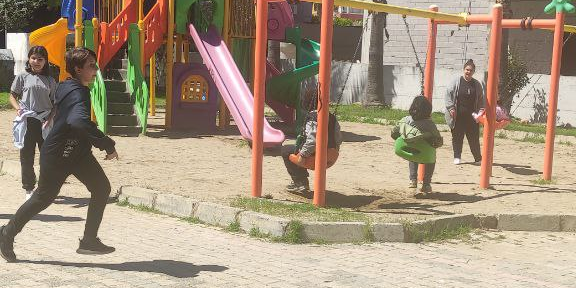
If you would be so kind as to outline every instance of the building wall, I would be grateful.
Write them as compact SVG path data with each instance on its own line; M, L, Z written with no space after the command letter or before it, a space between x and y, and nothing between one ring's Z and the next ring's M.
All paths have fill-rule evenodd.
M407 109L414 97L420 93L422 82L422 72L425 68L427 41L427 20L410 17L406 18L409 34L402 17L398 15L388 15L387 27L390 38L384 45L384 102L396 108ZM473 25L467 28L454 25L440 25L438 31L435 78L433 100L434 111L443 111L443 101L446 89L450 82L461 74L463 62L470 58L474 60L477 66L476 78L485 85L488 56L490 29L488 25ZM509 43L511 48L517 50L520 57L527 64L530 82L516 97L512 109L514 116L529 120L539 113L534 107L545 105L538 97L538 91L544 91L546 100L549 96L549 80L553 33L549 31L528 31L510 30ZM368 51L370 43L370 19L365 12L365 29L363 35L362 63L353 68L353 73L346 85L342 103L361 102L365 89L367 77ZM495 1L490 0L456 1L441 0L427 1L409 1L389 0L388 4L426 9L432 4L439 6L439 12L460 13L469 11L473 14L488 14ZM562 76L560 85L558 118L560 123L576 124L576 99L573 95L576 88L576 76ZM551 18L542 11L549 1L512 0L513 18L521 18L529 16L540 18ZM566 58L574 54L570 47L576 47L576 36L573 36L565 46L563 66L576 65L576 58ZM344 65L335 62L333 70L334 79L332 84L333 94L341 90L343 80L339 81L340 66ZM576 16L572 15L567 17L567 24L576 25Z

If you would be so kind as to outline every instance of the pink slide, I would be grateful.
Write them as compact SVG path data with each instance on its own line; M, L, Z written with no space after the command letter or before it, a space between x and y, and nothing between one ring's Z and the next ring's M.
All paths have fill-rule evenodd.
M190 33L218 89L243 137L248 140L252 141L253 117L253 96L242 76L225 44L214 26L210 27L206 34L200 35L193 25L189 25ZM285 135L282 131L272 128L268 122L264 119L264 130L263 139L265 147L281 145L285 139Z

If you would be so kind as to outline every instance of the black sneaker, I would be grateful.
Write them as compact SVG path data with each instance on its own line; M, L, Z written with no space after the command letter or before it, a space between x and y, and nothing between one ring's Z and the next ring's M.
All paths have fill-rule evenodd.
M431 193L432 191L432 186L429 184L423 184L420 190L421 192L426 193Z
M111 253L115 251L115 248L107 245L103 244L99 238L93 238L91 239L80 239L80 243L79 247L76 252L79 254L94 255L98 255L107 254Z
M10 237L4 235L4 232L5 226L0 227L0 253L2 257L3 258L8 262L12 262L16 261L16 256L13 249L14 238Z
M288 192L294 192L298 189L299 185L295 184L297 183L292 182L284 188Z

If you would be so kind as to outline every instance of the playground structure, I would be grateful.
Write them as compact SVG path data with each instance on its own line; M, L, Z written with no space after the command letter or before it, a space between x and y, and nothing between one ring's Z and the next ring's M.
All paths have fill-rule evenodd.
M487 94L483 135L483 157L481 167L480 188L489 188L493 162L494 139L496 127L496 104L498 97L500 50L503 29L545 29L554 30L554 42L551 73L551 81L543 175L544 180L551 180L559 82L564 32L576 32L576 27L564 25L565 12L573 13L575 9L570 0L554 0L546 7L545 12L550 13L556 12L556 18L552 20L542 19L532 19L528 23L520 19L503 19L502 5L495 4L490 15L457 15L438 12L438 6L431 6L429 11L385 4L352 0L308 0L309 2L322 3L321 34L320 43L332 43L334 5L380 12L425 18L429 18L428 44L424 86L424 96L431 102L433 93L437 24L448 24L470 25L475 24L490 24L492 28L490 43ZM330 99L331 69L331 45L322 45L320 55L319 93L318 106L318 124L314 182L314 194L313 203L318 206L325 206L328 120L328 104ZM257 0L256 36L255 115L263 115L264 84L264 62L266 58L267 18L268 3L280 0ZM253 147L252 196L261 197L262 148L261 143L262 136L260 132L262 125L256 116L254 124L256 132ZM419 176L423 176L424 165L420 165Z
M127 45L127 70L126 89L130 95L128 104L132 104L142 133L146 133L148 113L155 115L155 87L147 85L155 82L156 51L163 45L167 45L166 124L167 128L184 129L214 130L216 126L216 116L219 110L219 126L224 127L229 123L228 113L232 116L243 138L252 141L253 98L249 84L252 78L254 23L253 3L246 1L212 0L213 11L204 11L203 0L159 0L144 16L143 1L139 0L76 0L67 0L62 3L62 18L55 23L31 33L31 44L47 46L52 63L60 67L60 81L66 78L64 58L67 34L75 31L75 46L84 45L96 51L98 66L103 72L110 66ZM293 124L295 111L299 104L300 82L318 73L318 43L300 37L300 29L295 27L290 6L284 2L271 4L270 27L270 40L292 42L297 49L296 69L285 73L268 62L269 96L266 102L286 123ZM93 89L93 118L105 133L108 127L108 81L99 75ZM266 146L276 146L281 144L285 138L283 132L272 128L263 117L265 125L264 140ZM201 56L200 63L193 63L189 57L192 46ZM150 81L147 83L144 69L150 63ZM99 22L97 13L110 22ZM218 108L218 97L222 100Z
M252 142L252 196L261 197L263 148L282 144L285 135L269 125L264 116L264 102L268 103L282 119L289 123L294 120L294 109L299 106L300 82L319 72L318 127L315 162L314 205L325 206L328 116L330 93L332 47L301 38L299 30L294 25L289 5L283 0L257 0L255 12L253 0L212 0L214 12L201 5L201 0L159 0L145 16L142 1L124 0L121 6L117 0L97 1L67 0L63 3L62 20L31 33L30 42L34 45L43 45L48 48L50 61L64 71L65 39L73 21L76 46L85 45L97 51L99 67L103 70L124 46L128 45L128 71L127 88L143 133L145 133L148 113L154 113L154 84L149 89L145 77L145 63L150 63L150 83L154 83L155 53L166 39L167 78L166 93L166 128L175 128L189 120L196 127L213 128L216 108L216 90L220 91L219 125L224 126L228 122L225 111L227 107L243 137ZM431 100L433 90L437 25L452 24L464 25L491 24L492 28L490 43L487 100L484 119L483 152L480 187L489 188L492 171L499 58L502 29L519 29L532 28L554 30L554 44L543 179L551 179L560 66L563 32L576 32L576 26L564 26L564 13L575 11L569 0L554 0L545 10L549 13L556 11L556 19L533 19L528 22L518 19L502 19L502 6L495 5L490 15L442 14L435 5L426 10L354 0L307 0L322 4L321 43L332 43L332 18L334 5L429 19L428 48L424 84L424 96ZM297 53L295 70L282 73L266 60L267 43L270 39L295 44ZM104 132L107 128L107 84L100 73L92 89L92 104L95 119ZM205 65L190 63L189 52L193 42ZM95 10L103 11L103 3L109 3L105 18L111 23L98 22ZM254 84L253 97L247 82ZM193 12L192 21L188 17L189 10ZM253 45L255 52L253 62L251 57ZM60 79L65 78L65 73L61 72Z

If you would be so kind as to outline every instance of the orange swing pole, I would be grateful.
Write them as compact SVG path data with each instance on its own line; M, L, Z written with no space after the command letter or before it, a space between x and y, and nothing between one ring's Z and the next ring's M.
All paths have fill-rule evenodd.
M428 40L427 55L424 80L424 95L432 104L435 70L436 51L437 35L437 25L434 19L429 19L428 28ZM418 173L418 180L423 181L425 173L425 165L420 163ZM434 12L438 12L439 8L435 5L431 5L429 10Z
M254 78L254 101L252 147L252 172L251 176L252 186L252 197L261 197L262 191L263 140L264 110L266 70L267 42L268 0L257 0L256 15L255 55Z
M548 181L552 179L552 166L553 160L555 131L557 111L558 101L558 95L562 55L563 45L564 25L565 15L561 11L556 14L556 20L554 36L554 42L552 59L551 76L551 82L549 102L546 134L546 138L543 173L543 179Z
M482 159L481 168L480 187L484 189L489 188L493 162L494 143L496 115L496 109L498 94L499 70L500 56L500 51L502 39L502 30L503 8L501 4L497 4L493 6L492 15L491 34L489 56L489 67L487 89L487 100L485 109L486 113L486 122L484 126L483 135Z
M318 110L318 124L315 161L314 186L314 190L313 205L321 207L325 206L326 171L327 165L327 160L328 130L331 76L332 41L333 39L333 20L334 0L322 0L321 32L320 41L321 45L320 49L319 85Z

